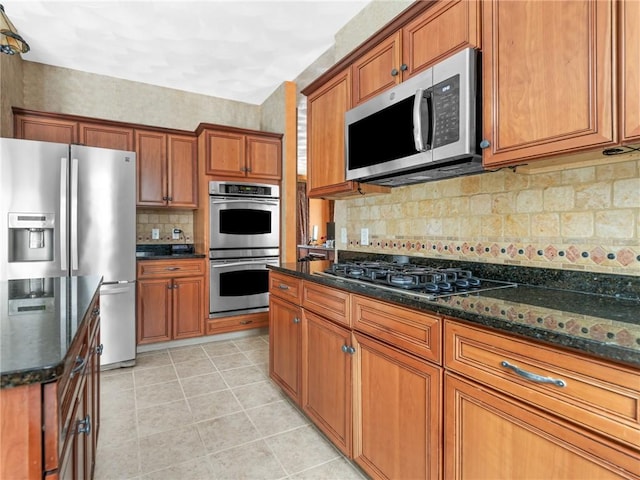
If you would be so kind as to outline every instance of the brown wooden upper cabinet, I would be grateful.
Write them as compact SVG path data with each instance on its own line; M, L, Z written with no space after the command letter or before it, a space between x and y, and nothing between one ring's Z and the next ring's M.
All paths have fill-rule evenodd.
M205 174L221 177L227 177L270 180L280 180L282 175L282 162L281 141L282 135L278 134L260 133L251 134L233 131L204 129L200 135L204 146Z
M69 144L78 142L78 122L57 118L28 113L14 113L14 137L21 139Z
M137 206L184 208L197 208L197 142L195 136L165 133L160 131L135 129L135 149L137 156Z
M78 127L79 139L79 143L84 145L118 150L133 151L133 145L134 141L133 128L129 128L92 123L80 122Z
M621 97L621 139L623 143L640 142L640 28L640 2L634 1L623 1L618 3L620 10L620 61L621 83L620 87Z
M458 51L468 47L479 48L481 44L480 13L480 2L473 0L469 1L459 0L441 0L417 17L376 45L352 63L353 107L363 102Z
M616 142L615 122L614 65L615 1L540 2L536 1L507 2L495 0L486 0L483 4L483 137L490 143L483 153L484 165L488 167L525 162L529 159L612 145Z

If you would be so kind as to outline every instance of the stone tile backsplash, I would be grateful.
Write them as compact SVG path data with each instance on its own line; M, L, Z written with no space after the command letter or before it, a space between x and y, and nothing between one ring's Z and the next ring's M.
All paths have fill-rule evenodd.
M640 155L638 160L531 175L519 174L510 169L392 189L390 194L337 201L335 211L336 229L347 228L348 243L337 245L345 249L371 252L405 254L486 262L640 275ZM361 228L369 228L369 246L360 245Z
M136 214L137 221L136 240L138 244L153 244L160 243L164 244L179 243L193 243L193 210L177 210L165 211L154 209L144 209L138 208ZM172 240L172 232L175 227L181 230L180 239L176 240ZM159 228L159 240L152 240L152 229Z

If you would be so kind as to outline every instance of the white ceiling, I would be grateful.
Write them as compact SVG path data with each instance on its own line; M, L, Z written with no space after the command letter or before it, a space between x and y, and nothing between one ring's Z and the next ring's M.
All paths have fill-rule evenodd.
M293 80L334 43L334 34L372 0L255 0L147 1L141 0L119 1L112 0L92 1L1 1L9 18L32 49L22 56L24 60L255 104L260 104L284 81Z

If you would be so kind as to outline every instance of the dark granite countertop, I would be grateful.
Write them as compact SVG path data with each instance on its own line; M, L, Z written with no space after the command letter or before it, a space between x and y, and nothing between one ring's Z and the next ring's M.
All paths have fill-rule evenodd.
M640 284L640 279L625 277L619 279L630 295L618 296L560 288L552 281L554 288L525 283L528 277L534 283L539 283L541 272L535 271L527 275L528 268L522 266L517 273L517 287L438 298L430 300L403 292L384 290L372 285L354 283L334 277L320 275L332 263L324 261L284 263L280 266L268 266L273 270L351 292L368 296L407 307L457 318L477 324L610 360L640 367L640 299L634 297L633 293ZM574 288L585 280L580 278L573 281L567 277L562 280L563 284ZM475 266L483 273L495 280L507 281L495 272L484 271L481 267ZM505 266L510 271L514 266ZM511 278L515 272L509 271Z
M136 260L143 260L184 259L204 258L208 255L204 254L196 253L193 244L140 244L136 246Z
M82 276L39 279L12 280L0 282L0 387L4 388L56 380L63 372L65 356L92 301L101 284L102 278L98 276Z

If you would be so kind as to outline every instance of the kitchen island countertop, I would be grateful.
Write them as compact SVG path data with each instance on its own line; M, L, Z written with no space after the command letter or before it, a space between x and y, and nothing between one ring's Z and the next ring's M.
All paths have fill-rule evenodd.
M102 280L101 276L82 276L41 279L10 280L0 282L0 388L12 387L55 380L63 371L65 358L69 349L95 296L99 291Z
M460 294L428 300L404 291L399 292L380 289L373 285L354 283L335 277L320 274L332 264L326 261L289 263L268 267L272 270L336 288L412 308L468 321L477 324L610 360L640 367L640 301L633 299L530 285L522 282L521 277L516 287L465 294Z

